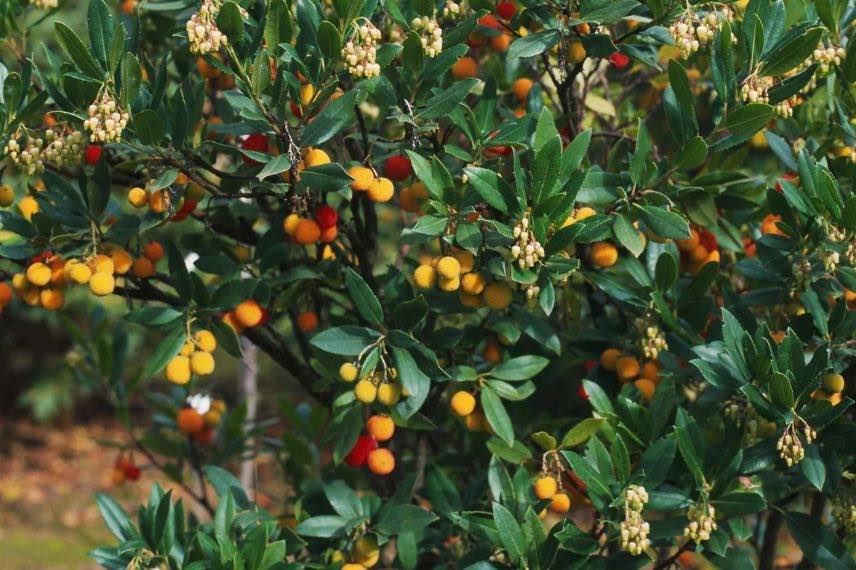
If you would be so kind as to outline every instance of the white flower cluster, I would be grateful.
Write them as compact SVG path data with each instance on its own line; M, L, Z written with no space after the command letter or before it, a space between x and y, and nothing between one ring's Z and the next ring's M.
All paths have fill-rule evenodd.
M840 256L838 252L834 251L825 251L821 253L824 266L827 272L834 273L837 267L840 262Z
M793 109L798 103L798 99L796 95L792 97L781 101L775 105L775 113L780 117L785 118L789 118L793 116Z
M355 77L372 78L380 75L380 66L376 62L376 46L381 37L381 31L366 19L363 24L355 25L355 32L342 49L341 54L349 74Z
M827 74L833 65L840 65L846 55L846 51L841 46L837 47L830 45L821 45L813 51L812 58L814 63L818 64L818 68L821 74Z
M724 20L732 21L734 15L729 8L725 7L721 12L712 11L705 14L699 14L688 9L670 26L669 31L674 42L679 47L684 58L688 57L713 40L717 32L722 26ZM736 37L732 35L732 41L736 43Z
M848 245L845 256L846 256L848 264L852 267L856 267L856 238L853 238Z
M204 0L199 10L191 16L186 25L190 52L196 54L204 54L218 51L228 43L227 36L219 30L216 24L216 20L220 7L219 3L214 0Z
M58 0L29 0L30 4L40 9L45 10L49 10L58 7Z
M44 159L55 164L60 167L69 166L79 166L82 162L85 143L85 136L82 132L75 130L67 134L60 134L49 128L45 133L45 137L48 142L48 144L44 151Z
M89 106L88 111L89 118L84 121L84 128L91 133L90 137L93 142L100 143L114 142L120 140L123 131L129 121L129 114L119 106L105 86L96 100Z
M532 301L537 298L541 291L540 286L534 284L530 284L525 288L526 297L528 301Z
M436 19L433 17L422 16L413 19L410 26L415 30L420 37L423 52L430 58L434 58L442 52L443 47L442 30Z
M842 489L833 497L831 504L831 514L839 528L844 530L845 534L849 536L856 535L856 496L853 492Z
M524 215L520 222L514 227L513 234L516 242L511 249L511 254L513 258L517 260L519 267L523 269L535 266L545 254L545 250L539 241L537 241L530 228L530 221L528 215Z
M705 541L710 539L711 533L717 529L717 524L715 520L715 510L713 505L700 502L689 507L687 513L689 521L687 525L684 529L684 535L698 543Z
M741 87L741 96L744 102L753 103L769 103L768 91L773 85L773 79L770 77L760 77L756 75L751 75L746 80Z
M467 0L463 0L459 3L452 0L448 0L444 5L442 13L443 17L452 20L468 15L471 11Z
M644 521L641 514L649 498L645 487L630 484L624 492L625 506L625 518L620 524L621 545L622 549L632 555L637 556L649 548L650 544L649 538L650 526L648 522Z
M782 435L777 442L777 448L780 458L790 467L797 464L803 460L805 455L804 447L794 423L786 427ZM817 437L816 431L807 423L803 421L803 434L807 444L811 444Z
M16 139L12 138L8 141L3 150L3 154L8 157L17 168L29 176L44 171L44 161L42 157L42 152L44 141L40 138L32 139L27 136L26 145L22 151L20 143Z
M654 325L646 327L644 336L640 341L641 348L644 355L647 359L656 360L660 352L668 349L668 345L665 336L660 328Z

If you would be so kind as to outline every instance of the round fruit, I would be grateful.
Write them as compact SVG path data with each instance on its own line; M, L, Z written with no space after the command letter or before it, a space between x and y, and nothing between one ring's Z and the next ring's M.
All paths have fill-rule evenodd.
M35 214L39 212L40 207L36 199L31 196L25 196L18 202L18 207L22 215L26 220L30 221Z
M411 176L413 172L411 162L408 157L401 155L398 155L389 157L384 166L384 172L387 177L395 181L401 181L405 180Z
M473 271L475 259L474 255L468 251L464 250L457 250L452 254L458 261L460 265L460 269L461 273L468 273Z
M354 393L357 400L365 404L369 404L375 401L377 397L378 389L371 381L364 379L357 382L354 389Z
M625 54L616 51L612 53L609 57L609 61L615 68L620 70L626 68L630 62L630 58Z
M8 185L2 185L0 188L0 207L7 207L11 205L14 201L14 190Z
M241 149L248 151L267 153L269 148L267 136L260 133L255 133L246 136L241 142ZM256 164L258 162L247 156L241 156L246 164Z
M288 236L294 237L298 225L301 220L300 216L295 213L290 213L283 221L283 228L285 232Z
M259 304L254 299L249 299L240 303L234 310L234 317L241 326L249 328L254 327L261 323L263 316L263 311Z
M497 14L502 18L506 20L513 18L516 12L517 8L515 3L509 0L503 0L497 3Z
M303 333L309 333L315 330L319 324L319 320L317 314L311 311L306 311L298 314L296 319L298 327Z
M370 452L367 458L367 464L370 471L375 474L383 476L387 475L393 471L395 467L395 458L390 450L383 448L379 448Z
M612 267L618 261L618 252L616 247L612 244L608 242L598 242L593 245L591 251L590 255L592 263L597 267L604 268Z
M367 191L375 181L375 176L372 170L364 166L359 165L349 168L348 175L354 180L351 184L351 188L356 191Z
M458 290L460 286L460 277L448 278L441 277L438 281L438 288L442 291L446 292L450 292Z
M470 415L475 410L476 400L474 396L469 392L461 390L455 393L450 400L450 405L453 412L460 417L464 417Z
M570 508L571 504L570 498L567 494L563 493L556 493L552 498L550 506L550 510L556 513L560 514L564 514L568 512Z
M89 287L92 293L98 296L105 296L113 293L115 286L115 279L113 275L109 273L99 271L95 271L92 275L89 281Z
M828 373L823 378L823 389L829 393L838 393L842 392L845 386L845 381L842 375L837 373Z
M143 279L149 278L155 274L155 269L152 261L145 257L141 257L134 260L131 269L131 273L136 277Z
M602 352L600 359L600 363L603 368L608 371L613 372L616 370L616 365L617 361L621 356L621 351L615 348L608 348Z
M196 345L200 350L211 353L215 351L217 346L216 336L211 331L202 329L196 332L194 338Z
M328 205L322 205L315 211L315 221L322 230L336 226L338 221L338 214L337 210Z
M367 421L366 426L366 430L376 441L383 442L390 440L393 436L395 431L395 425L393 421L389 416L379 414L370 417Z
M495 310L501 310L506 308L510 305L512 298L512 290L505 282L492 282L484 287L483 297L488 307Z
M677 240L676 244L679 250L685 252L691 252L698 246L700 242L700 238L699 234L695 229L691 229L691 238L684 240Z
M98 145L90 144L86 146L84 155L86 163L90 165L94 165L99 162L102 154L102 146Z
M321 229L315 220L307 219L301 219L298 223L293 237L298 244L305 245L310 245L316 243L321 238Z
M397 383L388 382L382 384L378 387L377 398L378 402L387 406L394 406L399 402L402 395L402 391L401 386Z
M151 193L149 196L149 207L152 212L160 215L170 209L172 198L168 189L161 189Z
M638 361L634 356L626 355L618 358L616 362L616 374L621 382L627 382L637 377L640 372L640 366Z
M347 362L341 365L339 370L339 374L341 379L346 382L353 382L357 378L358 372L358 368L353 363Z
M149 259L152 263L156 263L163 258L164 254L164 250L162 245L158 242L149 242L144 246L143 251L144 256Z
M378 447L377 441L371 437L362 435L357 438L354 446L348 454L344 457L344 462L350 466L355 467L359 467L365 464L367 458L370 452Z
M132 256L125 250L120 248L115 250L111 253L111 257L114 267L115 273L122 275L127 274L131 269L133 261Z
M58 289L43 289L40 293L40 303L43 308L54 311L61 309L65 302L65 297L63 292Z
M558 482L554 477L547 475L536 478L533 486L536 497L541 500L551 499L558 492Z
M190 359L186 356L179 355L172 358L167 364L165 372L167 380L175 384L183 385L190 381L191 375Z
M442 258L438 261L436 269L438 274L445 279L454 279L459 277L461 270L460 262L454 257L450 256L447 256Z
M377 564L379 560L380 552L378 546L377 540L372 536L367 535L357 540L351 553L351 555L355 562L367 568L371 568Z
M200 376L204 376L212 374L215 368L215 362L213 357L209 352L201 351L193 351L190 356L190 364L192 372Z
M305 166L309 168L331 163L331 160L329 156L324 150L312 148L305 151L304 158Z
M652 380L643 377L636 380L634 382L635 387L642 393L643 398L646 402L650 402L653 397L656 387L656 386Z
M496 342L488 342L484 347L482 353L482 357L488 362L492 364L498 364L502 359L502 354L501 350L499 346Z
M477 295L481 294L485 286L485 278L479 273L475 272L465 273L461 279L461 287L464 293L471 295Z
M43 263L37 262L28 266L26 273L26 277L30 284L38 287L42 287L48 284L51 278L52 273L49 267Z
M368 189L367 194L372 201L383 203L388 201L394 196L394 186L391 180L384 177L382 177L375 180Z
M178 413L176 423L180 432L187 435L192 435L198 433L205 427L204 422L204 417L192 408L182 408Z
M134 187L129 190L128 195L128 202L135 208L143 208L149 203L149 192L143 188L139 187Z
M584 61L587 55L587 52L582 42L578 40L573 40L570 44L568 48L568 60L573 63L578 64Z
M514 95L519 101L523 102L527 100L530 92L534 83L532 79L524 77L515 80L512 85L511 90Z
M436 271L431 265L419 265L414 272L414 282L419 289L427 290L433 288L436 283Z
M476 77L477 73L477 65L475 60L469 56L465 56L460 59L452 66L451 70L453 77L457 80Z

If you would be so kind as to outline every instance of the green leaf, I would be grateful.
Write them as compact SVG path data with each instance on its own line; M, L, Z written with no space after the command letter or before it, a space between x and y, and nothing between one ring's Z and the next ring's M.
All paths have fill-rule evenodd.
M115 537L120 541L128 541L138 536L138 533L129 517L120 505L109 496L103 493L96 493L96 501L106 526Z
M317 32L317 41L322 53L328 58L336 58L340 56L341 44L341 39L337 28L331 22L324 20L319 26Z
M103 0L91 0L88 7L87 16L87 20L91 46L91 50L95 57L104 69L108 68L108 52L111 48L113 37L114 25L111 11L104 2Z
M551 435L543 431L533 433L530 437L540 447L546 451L553 450L557 448L558 444L557 440Z
M856 566L853 559L835 534L816 518L803 513L789 512L785 516L790 532L802 550L805 557L827 570L853 570Z
M359 88L348 90L344 95L333 101L328 103L302 131L301 144L305 146L317 146L327 141L348 126L355 123L354 106L360 103L365 95Z
M707 156L708 150L707 145L702 137L697 135L688 141L677 155L675 162L676 167L686 169L693 169L703 164Z
M409 351L393 346L393 354L401 385L411 394L406 398L402 399L395 409L406 419L412 417L423 405L428 395L430 388L430 379L418 366L415 360Z
M163 119L158 113L150 109L145 109L133 115L133 122L139 138L145 144L153 146L157 146L161 142L165 135L166 129Z
M473 88L480 82L476 79L471 78L457 81L452 86L436 94L424 102L424 109L418 113L418 117L425 120L428 120L446 116L456 109Z
M613 498L609 489L598 472L580 455L572 451L563 451L562 453L569 463L571 468L586 485L591 493L593 494L592 499L600 498L602 503L607 502Z
M790 410L794 404L794 395L790 380L786 375L780 372L774 372L770 379L770 384L769 388L771 401L777 406L785 410Z
M363 504L356 492L352 489L343 481L339 479L323 484L325 495L336 513L342 517L351 518L359 517L363 515Z
M514 433L513 426L503 403L499 396L492 388L486 386L480 391L481 402L487 421L499 437L509 445L512 445L514 441Z
M818 491L822 491L826 477L826 467L821 456L817 445L809 445L805 447L805 457L800 463L800 467L802 472L806 478Z
M510 511L505 507L499 503L493 501L493 517L499 537L504 549L512 562L517 563L523 560L528 550L523 533L520 526Z
M420 506L407 504L393 506L389 509L384 511L377 524L377 530L387 535L391 536L396 535L405 531L412 532L420 532L439 518L434 514Z
M699 133L694 110L694 101L688 77L683 67L678 61L673 59L669 61L668 74L677 109L675 110L681 117L680 122L673 122L673 127L680 125L676 138L684 145Z
M544 53L558 43L560 39L560 34L558 30L550 29L525 36L516 39L509 47L506 54L507 59L511 60L522 57L532 57Z
M345 531L349 519L340 516L326 515L307 518L296 527L296 533L302 536L316 538L329 538L343 535Z
M596 433L605 420L602 418L586 418L575 425L566 433L561 442L561 447L566 448L574 447L586 442L590 437Z
M674 430L678 448L686 464L698 483L704 481L704 477L702 467L702 460L689 433L687 428L675 425Z
M166 243L166 250L170 275L170 281L173 287L182 299L189 300L193 294L193 289L186 263L184 257L172 241Z
M760 103L750 103L731 111L726 117L725 121L726 125L733 135L742 136L751 136L765 126L773 115L774 109L772 106Z
M239 5L232 0L227 0L221 7L216 19L216 24L220 31L227 36L230 44L238 44L242 38L243 34L243 19Z
M766 55L762 64L761 73L765 76L780 76L801 64L809 58L823 35L823 28L815 27L807 30L802 34L774 48Z
M508 213L510 205L499 189L500 182L497 171L473 166L468 166L464 170L468 177L468 182L478 193L481 198L491 206L503 213Z
M74 31L70 28L61 22L55 22L54 26L56 40L81 72L99 81L103 79L104 70L99 65Z
M287 154L280 154L265 164L261 171L255 176L260 181L266 178L283 172L289 170L291 163Z
M748 515L761 512L767 509L767 504L763 496L759 493L751 492L734 491L725 494L713 500L712 502L716 509L718 515L726 517L732 517Z
M638 257L644 250L645 244L639 231L633 226L632 222L626 214L619 213L614 215L613 230L617 239L634 257Z
M359 354L368 346L374 343L380 336L378 332L369 328L347 325L327 329L313 336L309 343L315 347L328 353L346 356L354 356Z
M687 239L691 237L689 225L687 221L680 215L674 212L659 207L635 204L634 209L650 231L663 238L682 239Z
M165 336L155 349L146 364L146 370L144 376L151 376L161 371L171 359L177 355L186 341L186 335L183 323L173 328Z
M344 269L345 279L345 283L349 293L360 315L371 324L379 326L383 324L383 312L379 300L363 278L351 268Z
M491 377L509 381L517 381L526 380L535 376L543 370L549 363L549 359L539 356L530 355L518 357L502 362L488 373Z
M589 380L583 380L582 382L584 390L589 399L589 402L596 411L602 415L609 413L610 414L614 414L614 410L610 398L598 384Z
M672 254L668 252L663 252L657 260L655 271L655 283L660 291L668 291L677 282L678 274L678 267L677 262Z
M588 22L599 22L605 25L614 23L628 15L640 3L635 0L584 0L580 2L580 14L579 19Z

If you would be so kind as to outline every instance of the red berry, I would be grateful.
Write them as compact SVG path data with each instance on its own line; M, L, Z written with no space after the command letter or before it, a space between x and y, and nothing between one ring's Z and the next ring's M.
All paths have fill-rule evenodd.
M299 105L293 102L290 102L289 105L292 112L297 118L301 118L303 114L302 110Z
M384 169L387 177L395 181L401 181L405 180L411 176L413 172L410 159L402 155L397 155L387 159Z
M242 140L241 147L243 150L259 152L268 152L268 139L264 134L254 133L255 134L248 135ZM243 159L246 164L255 165L259 164L258 161L243 155Z
M199 202L192 200L185 200L182 205L182 206L170 219L170 221L175 222L179 222L185 220L195 209Z
M587 393L582 385L579 385L577 393L580 398L584 400L588 400L589 398L588 394Z
M616 51L609 56L610 61L613 66L618 69L624 69L629 64L630 60L629 56L620 52Z
M321 229L327 229L335 226L338 221L338 213L335 209L328 205L322 205L315 211L315 220Z
M711 252L718 249L718 241L714 234L706 230L701 230L699 233L699 243L705 247L709 252Z
M140 479L141 471L139 467L131 463L131 464L125 466L124 468L125 476L128 481L136 481Z
M85 160L87 164L94 165L99 161L102 153L102 146L90 144L86 146L85 151Z
M480 26L493 29L499 29L500 25L496 17L491 14L487 14L477 20L477 24Z
M372 438L365 435L358 436L358 438L354 446L344 459L345 463L353 467L360 467L365 463L370 452L377 448L378 446L377 442Z
M517 9L515 3L507 0L502 0L497 5L497 14L502 18L506 20L510 20L515 14Z

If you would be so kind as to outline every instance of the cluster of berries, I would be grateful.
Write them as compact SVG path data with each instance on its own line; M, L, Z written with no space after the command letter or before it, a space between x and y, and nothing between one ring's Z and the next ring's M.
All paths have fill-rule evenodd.
M715 235L704 229L698 230L694 228L691 231L691 237L685 240L677 240L676 244L681 254L681 259L690 273L694 275L698 273L703 267L709 263L720 261L720 254L718 248L718 241Z
M659 363L654 359L648 360L641 365L635 356L623 352L616 348L608 348L601 353L599 362L604 369L615 374L619 381L624 384L632 382L642 395L645 401L650 401L653 397L657 385L660 381L659 373L660 367Z
M129 114L119 106L107 87L103 86L96 100L88 107L88 118L84 120L84 129L90 133L90 139L97 143L108 143L120 140L123 131L128 124Z
M177 355L168 362L165 371L167 380L175 384L183 385L189 382L193 374L200 376L208 376L214 372L215 364L213 353L218 345L213 332L203 329L198 331L191 337L187 339Z
M55 8L59 5L59 0L29 0L30 5L43 10L50 10Z
M434 58L441 53L443 48L442 29L437 21L434 17L423 16L414 18L411 22L412 29L419 35L421 44L424 54L430 58Z
M114 461L114 465L111 474L111 482L115 485L121 485L127 481L134 482L139 480L141 473L141 469L134 462L133 453L126 456L124 452L120 452Z
M717 529L717 524L715 518L715 507L705 501L696 503L690 506L687 511L687 516L689 521L683 532L684 535L697 543L700 543L710 539L711 533Z
M310 245L318 242L331 243L338 237L338 225L339 216L337 210L328 205L322 205L316 209L313 218L302 217L296 213L289 214L283 221L283 227L286 234L295 242L302 245Z
M668 350L668 344L666 340L665 335L658 325L650 323L650 319L638 318L635 323L637 328L640 332L639 346L644 357L649 360L656 361L661 351Z
M191 438L198 443L205 445L213 441L216 428L220 423L226 410L225 402L221 400L216 400L205 394L195 394L187 397L185 406L180 409L176 416L176 427L183 434Z
M236 334L242 334L245 329L259 326L265 323L269 317L268 312L265 308L261 307L257 301L253 299L248 299L238 304L233 310L224 314L221 320L233 329Z
M822 44L813 51L812 56L813 62L818 64L818 70L822 75L830 72L832 65L839 66L846 56L846 51L843 47L830 45L824 45Z
M220 7L219 1L214 0L204 0L198 11L192 15L186 24L186 31L188 36L190 52L196 54L204 54L218 51L228 43L227 36L216 26L216 20Z
M351 76L366 78L377 77L380 73L380 66L376 61L376 46L381 37L381 31L367 19L354 24L355 32L343 47L341 53L346 68Z
M488 283L482 274L474 270L475 257L467 250L454 250L451 255L440 257L423 256L420 260L420 264L414 272L414 283L420 290L429 290L436 287L445 292L460 291L460 300L465 307L476 308L486 305L493 310L504 310L512 301L512 290L506 283L498 281Z
M848 536L856 535L856 493L853 492L852 487L843 487L838 490L833 498L832 497L830 512L838 527ZM849 474L851 478L853 474Z
M377 177L373 170L361 165L349 167L348 174L353 180L351 187L353 191L365 192L369 199L375 202L381 203L388 202L394 196L394 185L391 179L386 177Z
M345 463L353 467L359 467L366 465L372 473L383 476L387 475L395 469L395 457L391 450L379 447L378 443L389 442L395 433L395 425L393 421L388 415L376 414L368 418L365 425L366 435L359 436L354 446L344 459Z
M648 537L651 525L642 518L642 512L649 499L648 493L644 487L636 485L629 485L624 491L624 510L625 518L620 524L621 548L632 556L636 556L647 550L650 546L650 541Z
M342 364L339 370L340 379L348 384L356 381L353 391L356 400L367 405L377 402L388 407L395 406L402 397L410 396L400 383L397 369L393 367L385 368L381 370L362 370L359 357L356 362L350 362Z
M540 500L550 500L549 509L558 514L565 514L570 510L571 504L571 500L568 494L559 490L559 482L561 475L557 472L555 477L545 471L534 481L533 488L536 497Z

